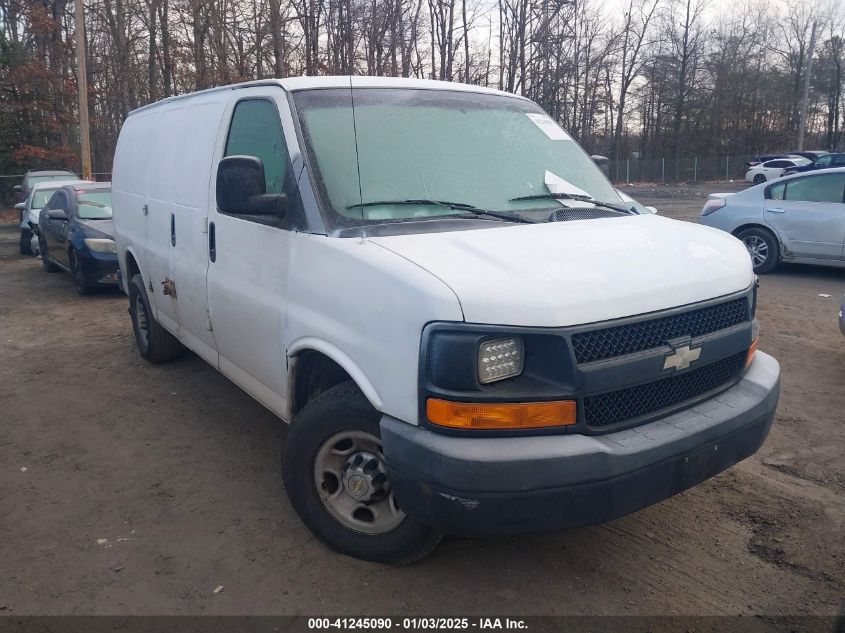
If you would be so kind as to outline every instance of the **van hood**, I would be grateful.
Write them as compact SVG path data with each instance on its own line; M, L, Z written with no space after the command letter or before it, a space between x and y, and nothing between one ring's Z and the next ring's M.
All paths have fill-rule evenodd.
M578 325L647 313L719 297L748 288L754 279L750 259L742 243L727 233L707 227L652 215L537 224L501 225L483 229L368 238L375 243L420 266L449 286L458 298L466 321L475 323L551 327Z

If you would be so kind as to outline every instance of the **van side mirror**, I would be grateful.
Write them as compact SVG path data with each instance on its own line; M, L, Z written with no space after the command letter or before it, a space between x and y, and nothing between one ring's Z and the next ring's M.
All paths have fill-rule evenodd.
M62 209L47 209L47 218L54 220L67 221L68 219L66 212Z
M13 190L15 192L21 192L22 190L22 186L20 185L14 185Z
M264 168L261 160L253 156L230 156L222 159L218 165L216 188L217 205L221 212L237 215L273 215L283 218L287 205L287 196L283 194L267 194L266 189Z
M21 202L14 205L14 209L18 210L22 210L25 209L26 205L26 203L25 202Z

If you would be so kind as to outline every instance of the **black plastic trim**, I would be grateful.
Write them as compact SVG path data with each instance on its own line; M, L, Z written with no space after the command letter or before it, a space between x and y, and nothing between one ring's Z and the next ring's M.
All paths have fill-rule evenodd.
M575 434L599 435L626 429L690 407L732 387L741 379L743 371L736 378L701 396L612 425L593 427L586 425L583 402L584 397L644 384L697 369L748 349L751 343L752 320L715 332L635 353L578 365L570 339L574 334L661 318L743 298L748 302L748 316L753 308L755 283L743 291L666 310L584 325L556 328L493 325L456 322L435 322L425 325L421 338L418 383L418 418L422 427L442 434L487 437ZM578 417L575 425L529 430L474 430L452 429L431 423L426 416L426 401L430 397L462 402L512 402L577 400ZM468 376L471 367L474 375L476 359L473 351L481 341L514 335L522 336L526 342L525 370L522 376L485 385ZM432 341L445 334L462 341L459 351L449 363L449 369L465 374L445 382L432 367ZM662 363L675 346L685 344L703 349L701 359L683 370L663 370ZM547 350L557 347L560 373L556 376L542 373L543 367L555 367L554 362L545 358L540 364L530 357L531 341L548 341Z

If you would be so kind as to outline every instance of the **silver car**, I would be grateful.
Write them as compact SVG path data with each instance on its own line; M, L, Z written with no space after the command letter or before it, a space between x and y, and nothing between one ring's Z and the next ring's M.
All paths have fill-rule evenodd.
M744 242L752 259L755 272L759 274L770 272L781 262L787 262L845 267L845 167L797 174L751 187L738 193L723 193L711 194L701 211L700 223L729 232Z

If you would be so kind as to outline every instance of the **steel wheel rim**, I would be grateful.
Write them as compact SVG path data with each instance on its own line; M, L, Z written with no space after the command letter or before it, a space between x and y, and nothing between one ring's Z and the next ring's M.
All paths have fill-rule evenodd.
M144 305L139 295L136 295L135 300L134 311L138 334L139 340L141 347L145 349L148 343L148 320Z
M743 241L747 249L752 260L753 265L755 268L761 266L767 261L769 254L769 249L768 245L764 239L756 235L745 237Z
M337 433L325 440L318 450L314 461L313 480L317 494L330 515L343 526L356 532L373 535L384 534L396 529L404 520L406 515L399 508L385 470L381 442L377 437L363 431L351 430Z

